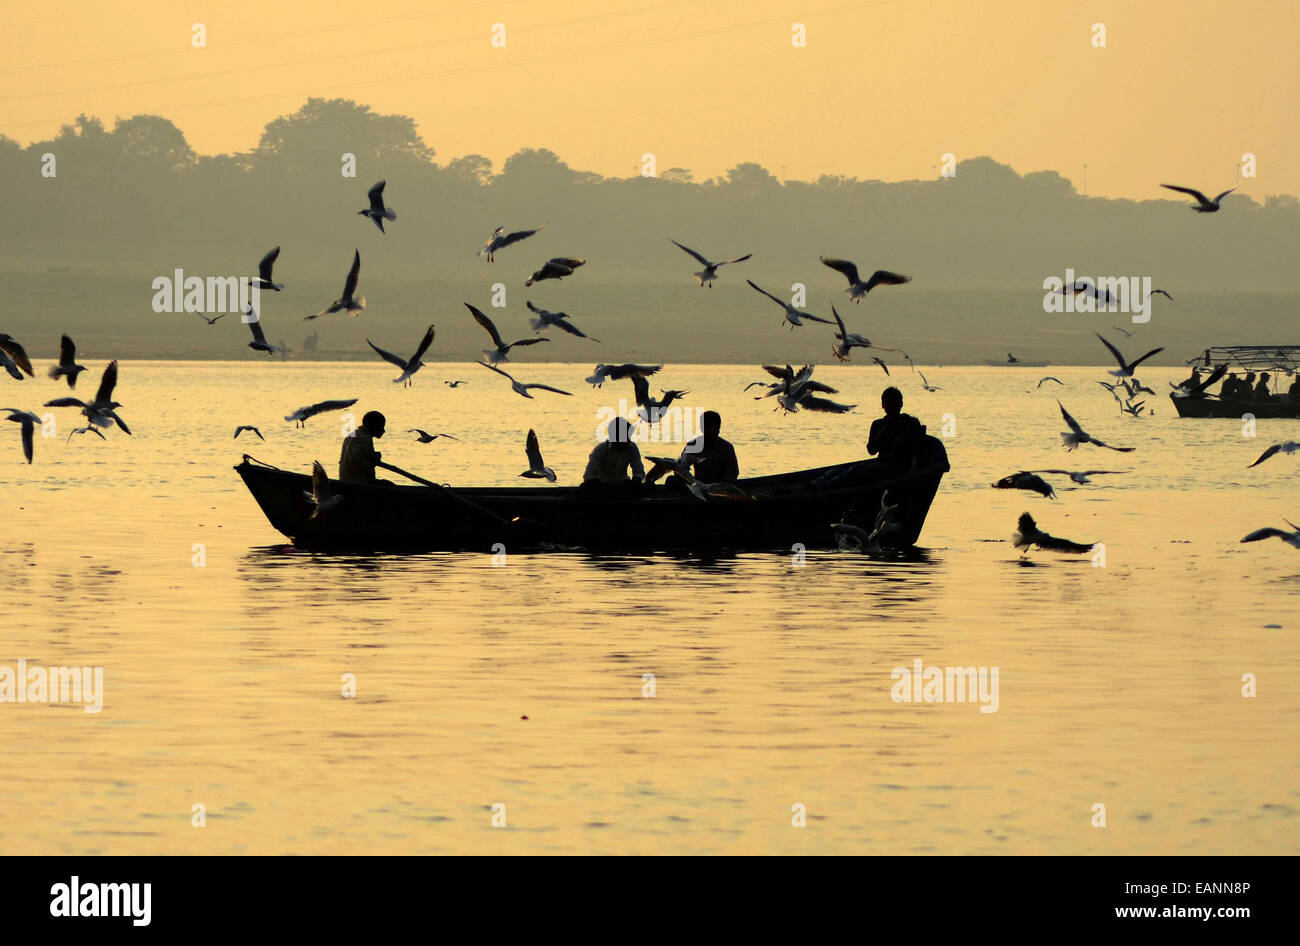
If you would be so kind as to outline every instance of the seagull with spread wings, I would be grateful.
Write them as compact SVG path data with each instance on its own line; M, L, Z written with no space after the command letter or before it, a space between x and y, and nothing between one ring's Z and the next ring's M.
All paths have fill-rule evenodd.
M426 444L432 442L441 437L442 438L453 440L460 442L458 438L452 435L441 433L430 434L422 429L412 428L405 432L413 432L417 434L417 441L422 444Z
M1059 469L1045 469L1026 472L1065 475L1073 482L1080 485L1090 483L1090 476L1106 474L1123 474L1131 471L1096 470L1074 471Z
M1112 354L1120 366L1117 370L1108 371L1111 375L1120 378L1127 378L1132 377L1136 368L1140 363L1164 350L1162 347L1151 350L1132 362L1127 362L1119 350L1111 343L1098 333L1094 333Z
M304 317L304 321L309 321L339 311L345 311L350 315L356 315L365 309L366 301L364 296L357 296L356 291L358 286L361 263L358 249L354 255L354 260L348 274L343 292L339 299L317 314Z
M1290 454L1300 450L1300 443L1288 440L1270 446L1251 464L1246 468L1252 468L1262 463L1268 459L1280 453Z
M118 376L118 363L115 359L104 370L98 390L93 400L88 403L73 397L58 398L45 403L46 407L79 407L90 423L95 426L109 428L116 423L126 435L132 433L115 411L121 404L112 399Z
M236 428L232 439L237 439L243 432L248 431L258 436L259 440L265 441L265 438L257 427L252 425L239 425Z
M990 485L994 488L1005 489L1017 489L1037 492L1048 499L1056 499L1055 491L1045 480L1028 471L1022 471L1004 477Z
M350 399L328 400L301 407L283 418L287 421L293 421L297 427L305 427L305 420L324 412L344 409L356 403L357 399Z
M783 308L783 320L790 325L791 330L797 326L801 326L805 320L828 324L832 321L801 310L763 289L752 281L747 279L747 284Z
M1198 213L1210 213L1217 212L1221 209L1220 204L1223 198L1237 189L1240 185L1235 186L1219 194L1212 200L1208 198L1201 192L1195 189L1167 184L1161 184L1162 187L1191 196L1198 202L1189 208Z
M541 268L534 272L524 283L526 287L543 280L558 279L571 275L586 262L584 259L575 257L558 257L547 260Z
M495 347L481 351L491 365L508 361L508 353L514 346L527 346L549 341L549 339L536 337L523 339L508 343L504 342L492 320L485 313L468 303L464 303L471 313L476 322L488 333Z
M507 378L511 383L512 389L522 397L533 399L529 391L534 389L548 391L557 394L571 396L571 393L548 385L536 383L524 383L517 380L510 374L487 362L479 362L479 364Z
M863 297L878 285L900 285L911 281L911 277L884 270L875 270L865 282L861 279L857 265L850 261L836 258L818 257L823 264L841 273L849 282L848 292L855 303L860 302Z
M569 316L563 312L554 312L537 307L530 301L526 301L526 307L537 316L530 320L531 327L539 333L547 328L554 326L569 334L597 342L601 340L588 336L569 321Z
M254 340L248 343L249 348L259 351L265 351L269 356L273 356L277 353L287 354L288 350L281 345L277 346L270 343L266 339L258 317L251 307L245 314L251 318L245 319L250 328Z
M704 268L700 271L694 274L702 288L707 285L711 289L712 282L717 279L717 269L721 266L741 262L752 258L752 253L737 258L715 262L708 259L696 251L670 238L670 242L698 261Z
M664 366L660 365L644 365L634 364L608 365L600 363L594 367L593 375L584 380L596 387L601 387L606 380L619 380L636 375L649 376L659 371Z
M521 477L534 479L543 478L552 483L556 482L557 477L553 469L546 465L543 460L538 439L535 430L529 429L526 440L526 454L529 464L529 469L519 474Z
M1241 539L1242 543L1258 541L1275 536L1279 538L1288 545L1300 549L1300 528L1285 518L1284 519L1294 531L1289 532L1272 527L1261 528L1250 533Z
M385 206L383 195L386 184L386 180L382 180L370 188L367 195L369 203L369 207L357 213L372 220L381 232L385 232L383 222L385 220L394 221L397 215L393 210Z
M342 496L334 493L330 485L328 477L320 461L314 461L311 478L312 489L310 493L304 491L303 496L315 506L309 518L313 519L335 507L341 502Z
M486 256L488 262L494 262L495 252L529 237L540 231L544 227L540 226L536 228L520 230L506 233L504 227L497 227L477 255Z
M854 347L869 349L873 347L869 339L857 333L851 333L847 331L844 321L832 304L832 311L838 330L833 337L837 340L832 349L832 354L839 360L845 362L849 360L851 351Z
M1079 543L1055 537L1040 530L1030 513L1026 512L1019 517L1017 530L1012 537L1014 547L1027 551L1034 546L1046 550L1079 554L1090 552L1094 548L1092 544Z
M76 363L76 346L72 339L64 333L61 338L60 355L59 362L48 369L48 376L56 381L61 377L66 378L69 388L75 389L77 378L80 372L88 369Z
M1061 433L1062 444L1067 450L1072 451L1082 444L1090 443L1096 446L1114 450L1118 452L1132 452L1137 448L1129 447L1117 447L1111 446L1089 435L1058 401L1058 406L1065 421L1071 430Z
M393 383L402 383L404 387L412 385L412 377L425 363L421 360L434 339L435 335L435 326L430 323L414 354L408 359L403 359L399 356L380 348L367 338L367 343L381 358L399 368L403 373L397 378L393 379Z
M272 278L272 272L274 264L278 257L281 247L277 247L265 254L259 263L257 276L251 278L251 284L260 289L268 289L279 292L284 288L284 284L274 282Z
M15 379L23 380L21 372L25 372L30 377L35 377L31 362L23 346L11 336L5 333L0 333L0 363Z
M650 395L648 381L644 375L634 374L630 376L634 389L635 401L638 406L638 414L648 423L653 424L659 421L663 413L674 400L679 400L691 392L687 390L670 390L662 391L664 397L660 400L656 400Z

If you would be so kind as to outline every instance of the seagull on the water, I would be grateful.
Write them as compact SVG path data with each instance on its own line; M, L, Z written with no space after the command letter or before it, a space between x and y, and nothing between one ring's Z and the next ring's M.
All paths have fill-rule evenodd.
M649 376L659 371L664 366L660 365L644 365L634 364L608 365L601 363L596 365L593 371L593 375L584 380L596 387L601 387L606 380L619 380L636 375Z
M1098 333L1094 333L1112 354L1120 366L1117 370L1108 371L1111 375L1120 378L1127 378L1132 377L1136 368L1140 363L1164 350L1163 347L1153 349L1132 362L1127 362L1119 350L1111 343Z
M427 329L414 354L408 359L404 359L385 350L380 348L367 338L367 343L381 358L401 369L402 373L398 378L393 379L393 383L401 383L405 386L411 386L413 375L425 364L421 359L433 341L435 334L435 327L432 323Z
M751 258L752 253L747 254L742 257L714 262L708 259L696 251L670 238L671 242L696 260L703 266L702 270L694 274L702 288L707 286L711 289L712 282L717 279L717 269L721 266L741 262Z
M258 271L258 276L252 278L250 283L260 289L268 289L279 292L284 288L284 284L274 282L272 278L272 270L281 248L277 246L266 254L259 262Z
M851 333L847 331L843 319L832 304L832 312L839 331L833 336L837 340L832 349L832 353L838 360L845 362L849 360L851 351L854 347L869 349L873 347L869 339L857 333Z
M448 439L455 440L459 442L459 438L445 433L439 433L431 434L421 429L413 428L406 431L417 433L417 440L422 444L426 444L432 442L440 437Z
M21 436L23 451L26 459L29 464L33 462L34 440L34 432L36 425L41 424L41 418L32 412L16 408L4 408L8 413L7 420L21 424Z
M328 400L301 407L283 418L287 421L293 421L297 427L305 427L305 420L324 412L344 409L356 403L357 399Z
M1132 452L1137 448L1129 447L1117 447L1111 446L1089 435L1065 409L1058 399L1058 406L1065 421L1071 430L1061 433L1063 447L1072 451L1082 444L1090 443L1096 446L1114 450L1118 452Z
M527 308L538 316L530 320L531 326L536 332L540 332L549 327L554 326L569 334L599 342L600 340L588 336L570 322L567 313L561 312L554 312L539 308L530 301L526 301Z
M1022 471L1006 476L990 485L995 488L1028 490L1036 492L1049 499L1055 499L1056 495L1051 485L1041 478L1028 471Z
M98 390L93 400L88 403L73 397L58 398L45 403L46 407L79 407L90 423L95 426L109 428L116 423L128 436L132 433L116 412L116 408L123 406L111 398L117 382L118 370L118 362L114 359L104 370Z
M558 394L571 396L571 393L548 385L536 383L524 383L517 380L511 375L486 361L477 363L509 379L514 391L523 397L533 399L529 391L535 389L547 391Z
M1106 474L1123 474L1131 471L1097 470L1075 471L1060 469L1045 469L1043 470L1027 471L1034 473L1041 473L1065 475L1073 482L1080 485L1088 484L1091 476Z
M491 319L485 313L468 303L464 303L471 313L476 322L488 333L495 347L491 349L481 350L489 363L494 364L508 361L508 353L511 348L518 346L527 346L549 341L549 339L536 337L522 339L509 343L505 343Z
M303 493L304 497L315 506L309 518L314 519L338 505L343 497L334 493L322 464L318 461L314 461L311 476L312 491Z
M259 439L265 441L265 438L257 427L252 425L240 425L235 428L233 439L238 439L241 433L248 431L257 435Z
M1272 445L1266 449L1255 462L1251 464L1246 468L1251 468L1260 464L1266 460L1279 453L1291 454L1300 449L1300 443L1288 440L1283 442Z
M1036 388L1041 388L1044 382L1051 381L1056 383L1059 385L1064 386L1060 380L1052 376L1045 376L1039 380Z
M32 364L23 347L16 339L5 333L0 333L0 364L16 379L23 380L21 372L25 372L29 376L34 376Z
M849 282L848 292L855 303L859 301L877 285L900 285L911 281L911 277L884 270L875 270L865 282L861 280L857 265L850 261L836 258L818 257L823 264L841 273Z
M383 197L386 180L382 180L370 188L367 195L369 203L368 208L358 212L372 220L381 232L385 232L383 222L385 220L392 221L396 219L396 213L385 205Z
M679 400L691 392L684 390L662 390L663 396L662 400L656 400L650 395L648 381L644 375L634 374L630 376L634 388L635 402L638 406L638 414L648 423L653 424L658 422L664 412L674 400Z
M345 311L350 315L354 315L364 310L366 303L365 297L356 295L359 279L359 274L361 263L358 249L354 255L354 260L348 274L343 292L339 299L317 314L304 317L305 322L329 314L340 311Z
M476 254L481 256L486 255L488 262L494 262L495 252L535 234L544 227L514 231L506 234L504 227L497 227L482 249Z
M559 279L573 274L576 269L584 265L586 261L582 258L572 257L559 257L550 259L528 279L523 283L526 287L532 285L536 282L551 279Z
M69 387L75 389L78 373L88 369L76 363L76 346L72 339L64 333L61 338L60 355L58 364L50 367L48 371L48 376L55 380L65 376Z
M249 348L259 351L265 351L269 356L273 356L277 353L287 354L287 350L282 345L278 346L270 343L266 340L259 318L255 317L247 320L254 340L248 343ZM255 316L254 310L250 307L246 315Z
M542 456L538 439L535 430L529 429L526 441L526 454L529 464L529 469L518 475L525 478L543 478L552 483L556 482L557 477L553 469L545 465Z
M1162 187L1191 196L1198 202L1190 207L1193 211L1201 213L1212 213L1221 210L1220 203L1223 198L1237 189L1240 185L1235 186L1217 195L1213 200L1208 199L1201 191L1190 188L1166 184L1161 184Z
M1018 521L1018 529L1012 537L1014 547L1027 551L1035 545L1042 549L1047 550L1080 554L1091 552L1093 544L1077 543L1066 539L1058 538L1039 530L1032 516L1027 512L1023 512Z
M1289 532L1273 527L1266 527L1253 531L1241 539L1241 543L1258 541L1275 536L1294 548L1300 548L1300 527L1284 518L1293 531Z
M747 279L746 281L751 287L782 307L784 313L783 320L790 325L792 331L794 327L803 325L803 319L822 323L830 324L831 320L802 311L760 287L752 281Z

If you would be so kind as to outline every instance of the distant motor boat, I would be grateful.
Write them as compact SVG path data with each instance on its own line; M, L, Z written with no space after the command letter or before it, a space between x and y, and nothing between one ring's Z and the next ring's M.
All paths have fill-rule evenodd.
M1273 394L1267 399L1252 397L1224 397L1210 391L1197 396L1182 396L1176 391L1169 395L1179 417L1241 419L1246 413L1258 418L1300 418L1300 399L1293 400L1286 391L1279 390L1278 378L1295 377L1300 368L1300 345L1276 345L1272 346L1219 346L1205 349L1202 355L1187 360L1187 364L1200 366L1212 370L1223 364L1229 371L1252 372L1269 372L1275 386Z

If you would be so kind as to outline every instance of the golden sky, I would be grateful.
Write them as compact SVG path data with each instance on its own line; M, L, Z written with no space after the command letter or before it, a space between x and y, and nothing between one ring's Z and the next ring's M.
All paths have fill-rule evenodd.
M659 168L687 167L701 180L749 159L788 177L813 179L824 173L893 180L932 176L946 152L961 159L987 154L1024 172L1057 169L1093 194L1139 198L1168 197L1157 185L1164 180L1214 192L1232 185L1243 152L1257 155L1257 177L1243 188L1251 196L1300 191L1300 122L1295 111L1300 85L1300 4L1295 0L1080 2L1076 0L727 0L612 0L555 4L529 0L405 0L284 2L139 0L117 4L76 0L51 5L47 16L13 2L0 11L0 132L25 143L50 136L81 111L106 119L153 112L174 120L201 154L251 149L266 121L297 109L308 96L353 98L379 111L412 115L441 162L476 151L500 163L520 147L550 147L574 167L622 177L637 172L642 153L654 152ZM794 23L806 25L806 48L791 45ZM205 24L206 49L191 45L195 22ZM504 24L506 47L492 47L493 25ZM1105 48L1094 47L1094 23L1105 25Z

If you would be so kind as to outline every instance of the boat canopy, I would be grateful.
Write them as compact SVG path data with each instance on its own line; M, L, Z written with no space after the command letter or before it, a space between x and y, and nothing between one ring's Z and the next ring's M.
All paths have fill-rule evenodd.
M1223 346L1207 348L1202 355L1186 360L1187 365L1198 364L1211 368L1223 364L1230 367L1256 371L1269 369L1290 374L1300 368L1300 345L1273 345L1269 346Z

